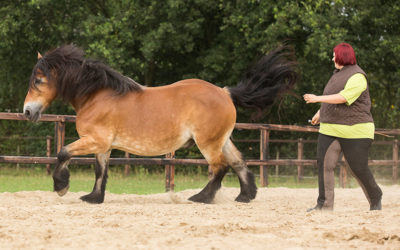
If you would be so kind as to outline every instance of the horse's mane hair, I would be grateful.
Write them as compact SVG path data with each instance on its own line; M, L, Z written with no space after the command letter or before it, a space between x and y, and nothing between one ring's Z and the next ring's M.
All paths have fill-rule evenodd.
M121 95L133 91L142 91L142 86L133 80L121 74L105 64L99 61L85 58L83 50L72 45L64 45L49 52L39 59L33 70L30 83L31 87L35 87L33 78L39 69L48 79L55 77L58 97L69 102L75 99L82 98L87 98L96 92L101 89L110 89L114 90L116 94Z

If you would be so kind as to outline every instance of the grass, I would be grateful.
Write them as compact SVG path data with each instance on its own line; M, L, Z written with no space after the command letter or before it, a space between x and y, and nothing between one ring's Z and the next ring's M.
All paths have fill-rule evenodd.
M165 178L164 173L157 173L147 174L142 172L125 176L120 168L110 168L107 186L107 191L113 193L120 194L124 193L129 194L146 194L161 193L165 192ZM25 167L18 170L16 168L0 166L0 192L36 191L34 190L49 191L53 191L53 182L52 177L46 174L45 170L41 167ZM317 177L306 177L300 182L297 181L296 176L279 176L269 175L269 187L307 188L318 188L318 182ZM88 170L72 169L70 179L70 191L75 192L81 191L88 192L92 190L95 179L93 170ZM189 174L191 175L175 174L175 190L176 192L188 189L195 189L202 188L208 183L208 177L204 174ZM223 179L223 186L228 187L239 187L239 183L236 175L230 173ZM354 178L350 178L349 188L359 187ZM258 187L260 182L259 177L256 176L256 182ZM337 178L335 186L339 187L339 181ZM387 184L378 179L379 184Z
M148 174L144 173L132 174L125 176L121 170L111 168L109 172L109 177L107 183L107 192L120 194L124 193L131 194L148 194L165 192L165 178L164 173L156 173ZM9 167L0 167L0 192L36 191L34 190L49 191L53 191L53 181L51 176L47 175L42 167L20 168L19 170ZM70 191L75 192L81 191L90 192L93 187L95 179L93 170L71 170L70 183ZM187 175L179 174L175 174L175 191L180 191L188 189L195 189L202 188L208 183L208 177L204 174L193 174ZM269 176L269 187L283 186L292 188L307 187L314 188L318 185L315 178L306 179L299 184L294 177L281 177ZM240 185L236 175L228 174L223 181L223 186L228 187L239 187ZM256 177L257 184L259 184L259 178Z

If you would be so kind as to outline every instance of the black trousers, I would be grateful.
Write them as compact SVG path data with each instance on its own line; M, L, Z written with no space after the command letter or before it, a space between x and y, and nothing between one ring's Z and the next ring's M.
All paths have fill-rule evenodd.
M338 151L342 151L345 158L349 165L352 175L356 178L363 190L370 204L375 204L381 200L382 192L380 188L377 184L368 166L368 152L372 142L372 139L365 138L359 139L351 139L341 138L319 134L317 150L317 162L318 170L319 196L317 200L318 206L322 208L333 209L333 201L329 201L327 205L327 195L334 190L327 190L325 183L333 180L327 180L325 175L327 172L327 168L331 168L332 162L336 163L339 156ZM336 147L334 143L338 144Z

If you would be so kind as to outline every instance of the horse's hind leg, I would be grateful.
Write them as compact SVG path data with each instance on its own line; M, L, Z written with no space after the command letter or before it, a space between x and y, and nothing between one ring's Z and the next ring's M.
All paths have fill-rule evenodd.
M235 200L239 202L249 202L256 197L257 187L255 183L255 179L253 173L247 168L246 164L243 160L240 152L236 148L229 138L223 148L223 152L226 159L228 163L234 170L238 176L240 184L241 190L240 188L240 193Z
M107 171L108 173L108 166L111 149L109 152L96 154L96 159L95 172L96 180L94 185L93 190L90 194L80 197L81 200L91 203L101 203L104 201L106 184L108 176Z
M216 192L220 189L222 180L228 170L228 167L224 160L224 158L221 151L221 153L217 155L219 156L214 156L214 159L211 161L207 159L210 163L211 168L213 172L213 175L211 179L204 189L199 193L189 198L189 200L196 202L204 203L208 203L208 204L212 202L215 196Z
M209 182L203 190L199 193L189 198L189 200L196 202L204 203L208 204L212 202L215 196L216 192L220 189L222 180L226 173L227 173L228 169L226 166L220 167L216 167L215 165L211 165L211 168L219 168L215 171L213 171L213 176Z

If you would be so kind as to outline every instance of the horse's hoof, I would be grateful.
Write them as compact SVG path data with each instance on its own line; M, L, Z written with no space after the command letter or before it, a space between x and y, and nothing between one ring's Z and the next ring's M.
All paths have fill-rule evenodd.
M257 192L257 188L254 184L254 186L250 188L249 196L250 200L252 200L256 198Z
M206 196L206 195L200 193L195 195L194 195L189 198L188 200L195 202L209 204L211 204L212 200L212 198Z
M373 204L370 205L370 210L382 210L382 208L381 199L378 200L378 201Z
M255 183L255 179L253 174L250 171L248 175L249 183L249 184L247 188L248 189L246 193L247 193L250 200L251 200L255 199L257 192L257 187ZM238 197L239 198L240 194Z
M69 188L69 173L68 169L65 168L60 171L56 172L53 173L53 181L54 179L53 186L53 190L57 192L59 196L62 196L66 194Z
M56 191L57 193L60 197L65 195L68 191L69 189L69 185L66 186L66 187L58 191Z
M242 194L238 194L240 195L235 199L235 201L244 203L248 203L252 200L247 196Z
M90 193L90 194L82 196L83 197L80 197L81 200L89 203L95 204L99 204L103 203L104 199L104 195L99 194L95 193Z

